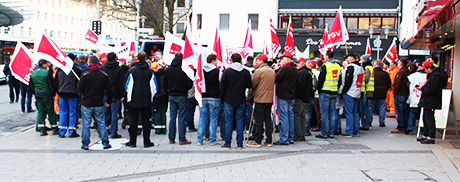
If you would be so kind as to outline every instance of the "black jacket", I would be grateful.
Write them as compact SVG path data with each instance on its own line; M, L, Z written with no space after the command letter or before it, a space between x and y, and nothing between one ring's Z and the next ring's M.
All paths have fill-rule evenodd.
M163 79L165 71L165 70L166 69L162 68L160 69L159 69L154 73L157 81L157 92L155 96L155 98L162 99L168 99L168 94L162 86Z
M297 80L295 90L295 96L296 100L298 98L303 101L303 102L308 103L309 99L314 96L314 92L312 82L312 74L310 69L305 66L298 70L297 76Z
M108 75L113 87L113 98L118 99L122 98L124 95L124 88L123 90L124 84L123 83L124 77L124 72L122 68L117 61L107 61L107 62L99 68L104 71L108 74Z
M163 89L165 89L169 95L174 96L187 96L188 92L192 87L193 86L193 82L183 71L181 67L182 61L183 60L173 59L172 63L171 64L166 70L163 79L162 85Z
M382 68L377 67L375 68L374 69L374 91L372 99L385 99L387 95L387 91L391 88L391 81L390 77L388 73L382 70Z
M100 107L104 105L104 91L108 92L107 93L107 104L111 104L112 100L112 96L113 90L112 85L108 76L105 72L100 69L94 71L89 69L83 73L77 86L78 89L83 96L82 101L82 105L86 107Z
M220 72L219 69L215 68L216 69L213 69L208 72L204 71L204 73L206 92L202 94L202 97L205 98L219 98L219 89L220 85L219 76Z
M407 78L410 73L406 65L400 69L395 78L394 81L393 88L394 86L393 94L396 95L405 96L409 96L409 89L408 82L408 78Z
M286 100L294 100L296 95L295 94L296 85L297 79L297 70L295 67L293 61L288 64L283 66L278 72L275 79L275 83L277 84L276 89L276 96L281 99Z
M150 81L154 75L153 70L149 66L147 62L143 61L139 61L128 71L126 85L128 85L131 80L127 79L133 79L133 84L132 91L131 100L129 100L129 96L127 96L128 107L139 108L149 108L153 106L152 93L151 89L156 89L150 87ZM154 92L157 92L157 88Z
M447 77L445 73L438 69L434 69L432 73L427 75L427 80L426 84L422 88L422 94L418 106L427 109L441 109L442 107L442 91L447 85Z
M59 97L68 98L76 98L80 96L79 92L77 88L78 79L77 78L73 73L65 74L65 72L61 70L63 69L58 69L55 75L54 84L55 84L54 88L56 88L58 93ZM81 78L82 72L83 72L81 68L74 64L72 68L79 78L80 76Z
M248 70L244 69L240 63L237 70L231 67L237 67L232 65L224 71L221 79L220 88L220 96L221 100L229 104L244 104L246 101L246 95L245 97L246 88L252 88L252 83L251 76ZM232 64L237 64L236 62Z

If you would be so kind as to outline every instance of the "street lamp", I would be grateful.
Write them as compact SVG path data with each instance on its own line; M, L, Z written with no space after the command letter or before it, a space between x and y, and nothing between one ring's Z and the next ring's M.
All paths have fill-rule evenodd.
M372 38L372 36L374 32L374 29L377 28L376 26L372 25L367 25L366 28L369 29L369 33L371 40Z
M384 29L384 33L387 37L390 33L390 28L393 28L390 26L386 25L382 27Z

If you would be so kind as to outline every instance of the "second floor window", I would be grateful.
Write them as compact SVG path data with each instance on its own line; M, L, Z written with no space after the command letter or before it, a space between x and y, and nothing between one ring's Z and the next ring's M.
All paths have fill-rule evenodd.
M229 14L220 14L219 29L222 30L229 30Z

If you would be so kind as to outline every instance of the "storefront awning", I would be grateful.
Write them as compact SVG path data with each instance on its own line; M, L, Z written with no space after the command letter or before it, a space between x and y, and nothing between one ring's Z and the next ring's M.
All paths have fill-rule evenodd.
M22 15L18 12L8 7L1 4L0 5L0 26L9 26L16 25L22 23L24 19Z
M280 16L335 16L337 13L338 9L279 9L279 12L278 10ZM376 16L380 17L385 16L397 16L398 11L396 10L398 9L343 9L342 11L345 17L346 16Z

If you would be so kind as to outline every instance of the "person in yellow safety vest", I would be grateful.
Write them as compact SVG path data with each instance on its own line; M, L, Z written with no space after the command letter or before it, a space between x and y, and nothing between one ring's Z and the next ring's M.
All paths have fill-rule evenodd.
M342 83L338 81L341 80L341 65L337 64L335 59L333 59L334 55L332 51L328 50L326 53L325 58L326 59L325 63L321 68L320 74L318 78L318 81L316 89L319 91L319 98L321 114L321 133L314 137L325 139L329 138L333 138L336 130L335 116L336 118L336 104L338 89Z
M369 109L368 108L368 98L372 98L373 97L374 85L374 80L372 64L372 58L370 54L366 54L361 56L360 61L364 70L363 88L360 90L366 94L361 96L361 98L358 105L359 109L359 114L361 122L361 127L358 128L361 130L369 130L369 122L365 122L367 121L366 117L370 117L366 114ZM371 116L372 118L372 113L371 113L370 118Z
M385 117L389 118L396 118L396 113L395 108L393 90L394 86L394 80L396 76L399 71L399 68L397 67L397 63L394 61L390 63L389 71L388 72L390 76L391 82L391 86L390 90L387 91L387 105L390 112L390 114Z

